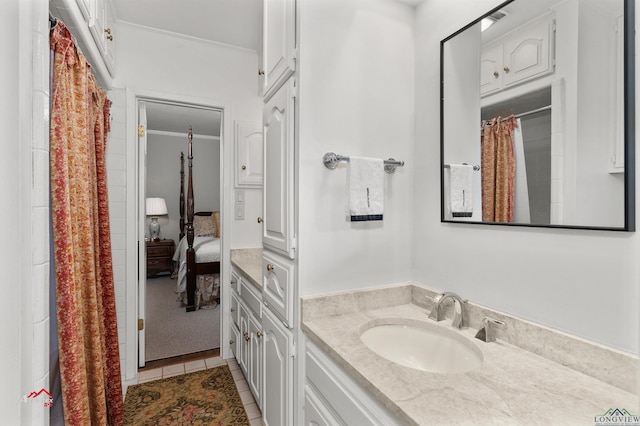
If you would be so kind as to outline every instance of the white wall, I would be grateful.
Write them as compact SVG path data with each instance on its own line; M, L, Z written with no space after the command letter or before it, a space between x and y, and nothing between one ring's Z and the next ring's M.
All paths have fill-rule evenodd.
M439 41L497 5L501 1L479 0L461 0L454 3L447 0L431 0L418 5L416 21L416 118L415 168L413 261L416 280L434 289L454 291L474 302L584 338L633 353L638 353L638 239L635 233L629 233L517 228L448 224L439 222L439 146L437 137L430 137L439 126Z
M115 87L166 93L168 99L177 96L194 97L226 102L232 105L232 121L239 120L254 122L261 122L261 111L262 99L258 97L257 56L256 52L208 43L197 39L173 35L127 24L118 25L118 37L113 38L116 42L116 62L117 72L113 82ZM261 247L261 229L257 221L251 219L262 215L261 190L246 190L246 220L240 222L228 217L232 230L231 247ZM226 146L223 140L223 150L233 150L233 139Z
M414 9L399 2L384 0L360 0L345 2L340 0L298 1L300 34L299 109L299 164L298 203L299 213L299 280L300 296L410 280L411 276L411 233L413 172L418 162L413 156L414 126L413 104L414 88ZM345 155L401 159L407 164L392 175L385 175L385 209L383 222L353 223L346 221L346 169L344 164L331 172L322 165L322 157L328 150ZM437 128L433 128L434 134L421 139L421 143L437 142Z
M173 239L178 244L180 231L179 227L180 215L179 206L180 184L180 152L185 153L184 178L184 195L187 196L188 163L187 154L187 140L186 135L159 133L148 131L147 136L147 164L146 197L157 197L164 198L167 204L168 216L158 218L161 225L161 238ZM202 211L216 211L220 209L221 196L220 191L220 143L218 138L209 137L205 138L193 135L193 184L195 212Z
M230 188L233 184L231 169L233 161L233 122L237 120L261 122L262 99L258 97L257 58L256 52L219 45L192 38L152 30L127 24L121 24L116 26L116 74L114 78L114 87L127 90L126 102L129 106L130 96L148 96L154 99L166 99L211 106L225 106L227 115L223 118L222 141L222 152L224 165L223 186ZM137 241L135 226L126 226L126 264L114 271L114 275L121 274L126 277L126 285L117 288L117 301L122 301L126 308L123 313L118 305L118 325L126 334L121 350L122 366L126 379L134 379L137 369L136 341L138 337L135 318L137 301L137 270L138 254L132 241ZM239 221L223 214L223 230L227 238L223 250L223 263L228 255L228 248L261 246L261 228L256 220L248 220L262 215L261 189L245 190L245 216L247 220ZM127 182L135 182L135 150L128 146L130 141L135 139L136 124L132 118L132 111L127 110L127 121L112 131L112 137L127 139L126 153ZM136 189L134 183L127 186L127 224L136 215ZM228 265L223 267L223 281L228 273ZM221 210L225 209L223 192L223 203ZM225 339L226 328L221 336ZM232 202L232 193L227 201Z

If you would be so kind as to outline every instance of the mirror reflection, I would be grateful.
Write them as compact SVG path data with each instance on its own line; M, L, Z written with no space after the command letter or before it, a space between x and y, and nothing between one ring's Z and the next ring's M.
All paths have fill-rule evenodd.
M633 100L625 98L624 0L514 0L505 4L441 42L442 77L442 221L618 229L629 229L628 216L634 197L625 198L625 187L633 172L633 164L625 164L625 143L632 144L632 139L625 140L625 103Z

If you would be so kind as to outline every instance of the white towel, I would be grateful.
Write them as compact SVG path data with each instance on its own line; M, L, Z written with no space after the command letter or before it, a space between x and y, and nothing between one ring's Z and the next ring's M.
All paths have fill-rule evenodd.
M473 166L464 164L450 164L450 189L451 211L453 217L471 217L473 212Z
M347 176L348 204L347 213L351 221L370 221L383 220L384 204L384 163L382 159L355 157L351 156Z

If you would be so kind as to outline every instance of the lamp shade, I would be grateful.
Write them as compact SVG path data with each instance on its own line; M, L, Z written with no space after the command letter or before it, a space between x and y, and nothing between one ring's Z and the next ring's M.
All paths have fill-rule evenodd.
M146 198L146 216L159 216L168 214L167 206L164 198Z

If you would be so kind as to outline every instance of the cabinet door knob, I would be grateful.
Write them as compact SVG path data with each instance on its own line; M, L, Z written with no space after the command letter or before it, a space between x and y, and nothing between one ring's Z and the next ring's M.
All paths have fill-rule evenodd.
M247 342L250 341L251 338L250 335L246 335L248 336L245 336L245 339Z
M242 165L241 168L242 170L246 170L247 169L246 165Z
M504 68L503 68L506 73L509 73L510 72L510 68L508 66L504 66Z
M228 342L232 345L235 343L233 342L235 341L231 340Z
M243 335L245 338L248 336L248 332L246 331L245 332L244 330Z
M494 74L494 78L498 78L499 77L499 73L496 71L494 71L493 76Z
M261 331L257 331L259 332L256 332L256 336L259 338L260 338L264 335L263 334Z
M233 279L230 281L231 285L236 285L237 283L238 282L234 279Z
M258 74L259 75L264 75L264 70L260 68L259 67Z
M262 217L258 217L257 220L258 223L263 223L263 219Z
M269 271L273 271L274 268L272 264L267 264L266 268L268 272Z
M107 35L107 40L112 41L113 41L113 36L111 35Z
M234 308L230 308L230 312L234 312L237 310Z
M104 31L106 34L111 34L111 29L109 28L105 28Z

